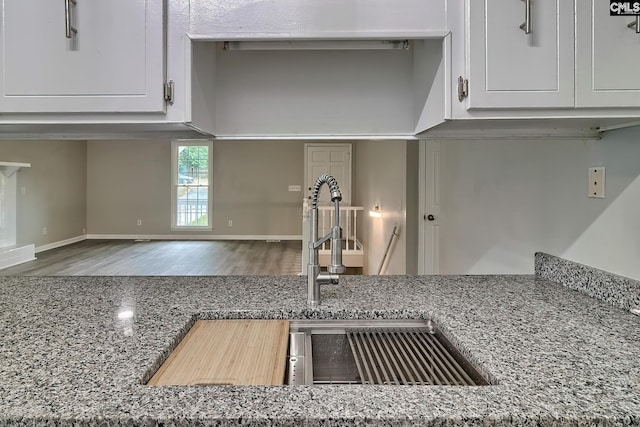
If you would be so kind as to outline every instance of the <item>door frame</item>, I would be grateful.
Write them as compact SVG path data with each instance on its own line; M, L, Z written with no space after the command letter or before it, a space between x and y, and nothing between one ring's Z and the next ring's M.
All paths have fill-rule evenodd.
M308 148L313 147L344 147L348 148L348 152L350 164L349 177L350 201L345 204L351 205L353 201L353 143L332 143L314 142L312 143L304 143L304 187L305 197L309 196L309 188L314 184L308 182L307 176L308 174ZM339 181L338 185L343 185Z
M440 153L440 142L438 141L423 139L419 141L419 169L418 177L419 181L418 185L419 193L418 240L418 274L425 275L435 275L439 274L440 249L439 240L441 236L437 232L435 238L433 231L427 227L432 227L426 217L432 209L428 206L427 193L428 186L427 180L431 178L435 180L435 184L432 190L439 193L441 189L441 183L440 168L433 165L429 158L429 153ZM427 256L431 256L431 260L427 263ZM437 217L441 214L439 205ZM429 252L427 248L433 248Z

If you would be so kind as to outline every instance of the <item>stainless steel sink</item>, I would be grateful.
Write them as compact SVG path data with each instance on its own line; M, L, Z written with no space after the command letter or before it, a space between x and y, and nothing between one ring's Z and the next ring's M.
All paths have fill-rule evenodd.
M420 320L383 320L379 321L351 320L295 320L290 323L289 351L287 357L287 383L293 385L330 384L436 385L488 385L486 381L470 363L462 356L430 321Z

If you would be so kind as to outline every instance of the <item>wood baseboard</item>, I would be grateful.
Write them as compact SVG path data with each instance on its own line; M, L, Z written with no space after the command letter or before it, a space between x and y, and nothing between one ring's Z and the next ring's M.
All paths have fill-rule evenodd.
M37 253L57 248L65 246L82 241L87 240L87 235L81 235L75 237L43 245L35 247L35 253Z
M6 268L20 264L30 261L35 260L35 248L33 244L4 250L0 249L0 270Z

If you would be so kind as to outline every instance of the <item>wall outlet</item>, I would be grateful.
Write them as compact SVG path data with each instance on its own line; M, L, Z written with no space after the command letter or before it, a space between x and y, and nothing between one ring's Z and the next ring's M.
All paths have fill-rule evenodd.
M301 186L299 185L289 185L288 187L288 191L291 192L300 192L301 190Z
M20 190L21 191L21 195L25 196L26 194L26 187L24 186L22 186Z
M82 232L83 235L86 234L86 228L84 228L83 227Z
M47 227L43 227L42 229L42 233L43 235L47 235L48 233L48 229Z
M141 226L142 224L142 219L138 219L137 222L137 226Z
M605 167L593 167L589 169L589 175L588 198L605 198Z
M232 227L233 226L233 222L232 220L228 220L228 227Z

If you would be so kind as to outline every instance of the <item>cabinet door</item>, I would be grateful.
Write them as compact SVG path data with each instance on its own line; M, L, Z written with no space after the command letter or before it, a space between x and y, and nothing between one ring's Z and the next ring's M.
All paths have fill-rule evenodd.
M468 55L467 59L469 86L468 108L514 108L573 107L574 74L573 45L574 38L573 11L573 2L566 0L468 0ZM526 34L519 26L525 22L527 5L530 4L530 33Z
M609 3L601 0L581 0L576 3L576 60L577 64L576 79L576 107L640 107L640 33L636 33L635 27L630 28L626 25L636 21L634 16L610 16Z
M66 37L65 0L2 0L1 48L0 63L3 75L0 102L0 112L160 112L164 110L163 92L164 72L164 37L163 2L156 0L76 0L76 5L70 4L70 22L78 31L69 38Z

